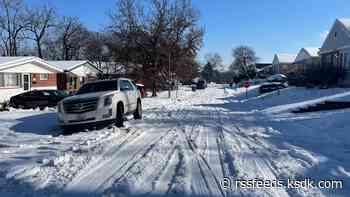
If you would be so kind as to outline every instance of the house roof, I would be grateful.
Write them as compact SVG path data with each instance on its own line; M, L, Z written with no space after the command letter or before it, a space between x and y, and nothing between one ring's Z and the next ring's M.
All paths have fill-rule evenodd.
M22 56L10 57L0 56L0 69L4 69L17 66L20 65L31 62L36 62L50 69L54 70L58 72L62 72L63 70L56 66L51 64L40 58L32 56Z
M279 63L293 63L296 57L296 55L294 54L280 53L282 54L276 54L276 55L278 59Z
M319 50L320 52L319 48L309 47L304 47L306 48L302 48L299 52L295 59L295 63L300 63L302 61L309 59L315 58L319 56Z
M339 18L341 19L336 19L343 24L350 33L350 18Z
M341 50L346 48L350 48L350 18L340 18L335 20L335 22L332 27L325 40L321 47L320 54L324 54L332 52L336 50Z
M318 57L319 56L318 52L319 54L320 49L316 47L304 47L306 48L302 48L312 57Z
M11 57L2 57L4 56L0 57L0 66L6 64L10 63L11 62L21 61L34 58L35 57L30 56L26 57L25 56Z
M87 63L90 63L86 60L78 60L76 61L46 61L49 63L56 66L56 67L61 68L61 69L66 71L70 71L77 67Z

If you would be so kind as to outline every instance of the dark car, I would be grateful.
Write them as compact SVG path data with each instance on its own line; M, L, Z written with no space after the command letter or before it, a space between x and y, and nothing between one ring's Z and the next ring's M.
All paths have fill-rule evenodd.
M199 89L203 89L207 88L207 84L206 80L200 79L199 79L197 83L197 87L195 88Z
M63 99L68 96L65 92L56 90L34 90L32 91L27 92L11 97L9 105L12 107L17 108L27 109L36 108L44 109L46 107L55 107L59 101Z
M275 82L284 83L288 81L288 77L282 74L277 74L270 76L267 80L270 82Z
M281 89L287 88L288 87L287 83L272 82L270 83L266 83L260 86L259 90L260 94L271 92Z

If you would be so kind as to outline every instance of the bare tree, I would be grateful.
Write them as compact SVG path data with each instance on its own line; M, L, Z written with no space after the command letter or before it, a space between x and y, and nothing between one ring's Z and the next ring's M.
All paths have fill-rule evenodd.
M27 29L32 35L28 38L35 42L38 57L43 58L43 49L44 39L48 32L48 28L54 27L55 23L56 16L55 11L52 7L46 6L39 8L34 8L27 10L29 23Z
M209 53L207 54L206 54L204 58L205 58L206 62L211 64L212 65L214 69L218 69L218 68L222 67L222 63L223 61L221 57L218 53Z
M255 70L255 64L258 59L255 52L251 47L245 46L240 46L233 49L232 54L234 58L234 61L230 67L230 70L234 72L238 72L237 71L242 75L244 75L250 79L252 76L250 75L254 74Z
M109 62L113 60L110 59L111 55L109 47L107 44L108 39L109 39L107 35L103 33L97 32L89 32L86 40L83 52L84 59L85 58L91 62L92 62L100 69L108 63L105 62Z
M23 0L0 0L0 26L2 46L4 49L5 55L10 56L17 56L18 52L18 48L19 42L24 31L28 24L27 18L24 13Z
M87 35L87 30L83 25L77 18L68 17L64 17L61 21L57 26L55 30L57 35L56 41L58 45L59 47L60 45L61 58L62 60L66 60L79 59L81 56L82 51L81 51L84 44L85 44L85 40Z
M201 46L204 32L202 28L198 27L199 13L193 8L190 0L150 0L146 2L131 0L118 0L117 7L111 16L112 23L111 29L115 38L115 49L119 52L116 58L119 61L133 62L133 65L143 64L144 76L147 76L152 82L152 88L153 96L156 96L156 88L159 81L166 80L167 76L171 76L170 73L179 71L178 67L185 67L194 64L190 60L195 58L198 50ZM143 6L147 3L148 6Z

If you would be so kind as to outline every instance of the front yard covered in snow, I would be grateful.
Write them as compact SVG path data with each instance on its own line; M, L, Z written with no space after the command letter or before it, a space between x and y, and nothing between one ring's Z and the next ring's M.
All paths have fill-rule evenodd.
M350 100L350 89L308 89L293 87L281 90L280 94L274 93L259 95L257 86L250 87L247 98L244 89L231 89L220 86L214 86L204 90L193 92L188 88L182 88L178 93L178 98L167 99L167 92L161 93L158 98L144 98L144 120L129 120L124 128L119 129L114 127L64 136L57 125L55 111L50 109L43 111L28 111L14 110L0 113L0 196L189 196L350 196L350 128L349 123L350 109L312 113L294 114L290 112L295 109L327 100ZM279 181L312 179L316 182L323 180L341 180L343 188L336 189L271 187L259 188L245 188L224 184L224 176L233 180L261 180Z

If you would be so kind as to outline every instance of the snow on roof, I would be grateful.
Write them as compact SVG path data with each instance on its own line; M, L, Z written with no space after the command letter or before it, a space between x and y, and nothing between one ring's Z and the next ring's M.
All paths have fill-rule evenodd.
M30 56L23 56L9 57L1 56L0 59L0 67L4 65L6 65L12 63L24 61L35 58L36 57Z
M338 19L338 21L340 21L350 32L350 18L342 18Z
M47 68L52 69L59 72L62 72L62 69L53 65L42 59L34 56L17 56L13 57L7 56L0 56L0 69L5 69L9 67L20 65L26 63L33 62L37 62L41 65Z
M47 61L48 63L53 65L64 70L68 71L75 68L76 67L87 63L89 61L85 60L78 60L76 61Z
M316 47L307 47L303 49L312 57L318 57L319 56L318 52L319 54L320 49Z
M279 63L293 63L296 57L296 55L294 54L290 54L283 53L279 54L276 54L277 57L279 61Z

